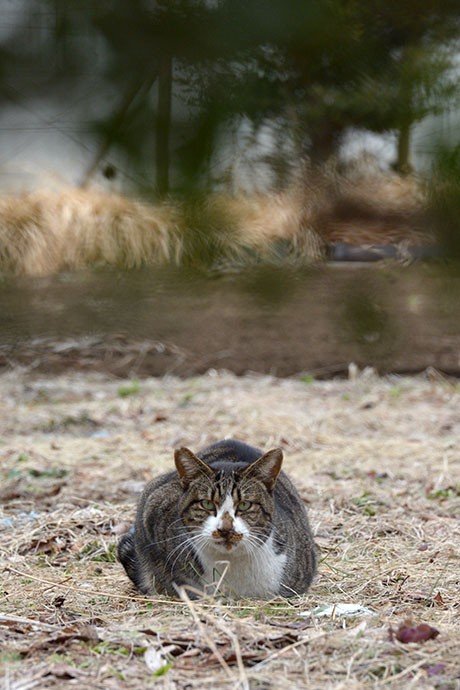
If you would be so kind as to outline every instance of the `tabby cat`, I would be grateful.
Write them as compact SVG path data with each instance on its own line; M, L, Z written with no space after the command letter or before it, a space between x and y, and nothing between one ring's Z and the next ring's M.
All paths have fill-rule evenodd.
M118 546L118 556L128 575L142 593L176 595L181 584L190 586L192 594L197 591L212 591L218 581L220 590L235 598L251 597L265 598L277 595L290 596L306 592L316 572L315 547L304 504L289 478L280 470L283 456L280 448L264 453L239 441L227 440L212 445L195 455L185 447L175 451L176 470L157 477L147 484L139 501L134 530L122 537Z

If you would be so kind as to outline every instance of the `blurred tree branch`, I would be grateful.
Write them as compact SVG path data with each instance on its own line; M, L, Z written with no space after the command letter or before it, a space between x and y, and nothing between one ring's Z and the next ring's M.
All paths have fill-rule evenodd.
M100 78L101 91L126 94L91 129L100 139L99 149L84 178L86 183L111 147L116 146L134 165L155 159L157 192L162 196L169 190L169 173L172 163L181 171L185 187L196 189L210 161L221 128L236 118L248 117L256 129L269 120L285 123L278 129L281 137L292 136L299 159L306 150L313 161L320 162L335 152L343 130L354 126L377 132L394 131L399 133L397 168L409 171L410 132L413 124L431 113L437 113L458 102L458 79L452 78L454 58L458 50L460 7L458 0L420 0L416 3L402 3L398 0L156 0L116 0L91 3L86 0L29 0L31 8L47 10L53 31L40 33L31 45L19 27L0 44L3 60L0 78L5 86L22 67L18 87L26 96L53 94L62 84L84 82L89 71ZM188 115L172 106L173 97L186 103ZM158 89L151 89L158 74ZM281 157L287 152L280 146Z

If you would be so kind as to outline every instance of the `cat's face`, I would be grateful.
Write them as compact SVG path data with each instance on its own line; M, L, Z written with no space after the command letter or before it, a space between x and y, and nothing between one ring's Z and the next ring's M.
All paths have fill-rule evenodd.
M274 505L272 492L282 464L282 452L278 449L269 452L248 467L235 463L227 462L217 463L212 469L187 449L181 449L175 453L176 466L184 491L179 507L182 523L191 532L198 551L210 548L225 555L242 550L249 552L254 548L262 545L270 533Z

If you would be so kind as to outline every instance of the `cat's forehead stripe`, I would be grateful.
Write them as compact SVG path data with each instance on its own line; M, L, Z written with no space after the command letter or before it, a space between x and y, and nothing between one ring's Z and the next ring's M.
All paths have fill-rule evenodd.
M222 470L219 470L216 474L215 482L218 493L220 497L225 497L228 493L232 493L232 489L229 488L235 485L235 475L233 471L229 474Z
M227 494L224 500L220 506L219 505L218 517L222 516L223 514L227 512L228 513L232 516L234 516L234 504L232 496L229 494Z

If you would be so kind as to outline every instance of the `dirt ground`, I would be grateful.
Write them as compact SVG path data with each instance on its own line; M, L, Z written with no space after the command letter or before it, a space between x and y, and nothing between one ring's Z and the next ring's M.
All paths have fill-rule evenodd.
M51 375L76 370L107 373L120 377L160 376L170 374L187 377L222 368L241 374L256 372L286 377L304 372L323 378L347 373L349 361L363 367L370 364L380 373L417 373L430 367L460 377L460 272L456 265L416 264L410 266L381 262L377 267L329 266L305 270L260 265L234 274L204 275L197 272L170 269L126 272L104 270L61 275L44 279L17 279L0 285L0 372L14 364L24 365Z
M377 377L373 371L350 368L349 379L324 381L256 375L238 376L214 369L201 376L182 379L170 376L129 381L96 373L71 373L53 377L15 366L0 376L0 470L1 474L0 551L2 573L0 623L2 677L5 689L58 688L260 688L265 690L287 688L460 688L459 558L460 460L458 455L460 386L431 371L417 377ZM308 595L288 600L231 602L212 597L193 603L159 597L154 600L135 595L115 555L115 543L133 520L136 497L147 479L172 467L172 449L180 444L196 450L223 437L233 437L265 449L281 445L285 454L285 470L293 477L305 501L320 551L319 573ZM342 614L341 603L364 608Z

